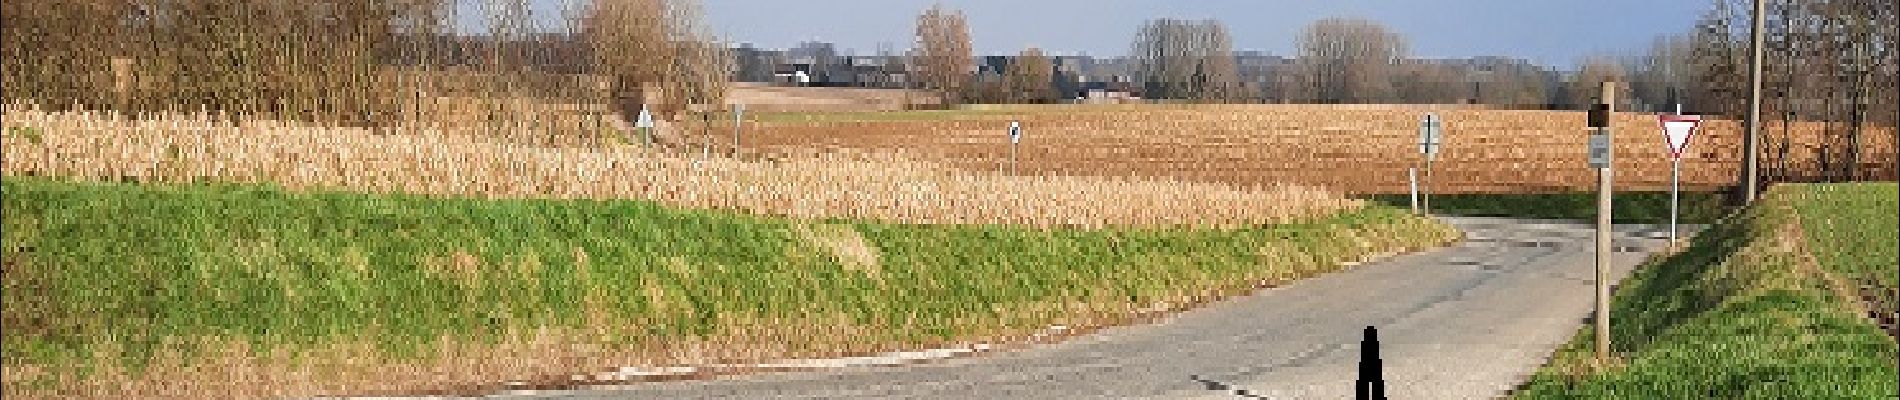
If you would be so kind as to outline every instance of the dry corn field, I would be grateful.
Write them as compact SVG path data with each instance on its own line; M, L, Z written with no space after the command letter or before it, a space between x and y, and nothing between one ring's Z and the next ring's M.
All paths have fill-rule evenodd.
M741 143L749 152L796 153L818 149L901 150L916 157L966 169L994 171L1007 163L1010 151L1006 132L1009 121L1021 121L1025 130L1016 167L1024 174L1172 177L1195 181L1244 185L1279 183L1322 187L1344 193L1400 193L1407 190L1407 167L1422 166L1417 147L1417 125L1430 106L1212 105L1207 106L1037 107L1001 107L997 110L898 121L803 120L763 121L749 124ZM1432 168L1431 189L1445 193L1504 193L1585 190L1594 186L1595 171L1587 167L1584 112L1482 110L1450 105L1438 113L1445 122L1444 145ZM1614 119L1617 186L1624 190L1666 190L1671 164L1654 114L1620 113ZM1712 189L1734 183L1739 173L1740 122L1712 119L1696 134L1683 158L1682 184L1688 189ZM1863 133L1862 169L1876 179L1894 180L1895 139L1891 127ZM1822 123L1796 123L1787 163L1795 176L1815 176ZM1783 128L1772 120L1763 129L1764 154L1779 147ZM729 134L715 128L714 142L729 146ZM1773 168L1771 155L1763 157L1764 169Z
M889 155L830 155L762 161L649 152L635 146L537 147L452 130L331 128L273 121L220 122L200 116L157 114L136 118L112 113L42 112L23 105L6 111L3 171L10 175L64 176L103 180L178 181L204 177L220 181L277 183L289 187L467 196L486 198L636 198L701 209L728 209L801 218L855 218L923 224L1011 223L1045 227L1159 226L1170 225L1239 226L1282 222L1359 207L1360 202L1316 189L1287 185L1239 186L1135 179L1052 176L1010 176L964 172Z

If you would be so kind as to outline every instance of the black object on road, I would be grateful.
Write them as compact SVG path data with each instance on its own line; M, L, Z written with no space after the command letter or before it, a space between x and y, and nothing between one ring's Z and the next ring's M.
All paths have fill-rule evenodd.
M1356 383L1356 400L1385 400L1381 361L1379 355L1376 328L1369 326L1365 330L1365 336L1362 343L1362 353L1360 363L1359 375Z

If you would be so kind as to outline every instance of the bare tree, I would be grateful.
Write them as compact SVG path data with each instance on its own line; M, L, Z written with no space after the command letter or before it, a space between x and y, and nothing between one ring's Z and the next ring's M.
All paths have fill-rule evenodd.
M1764 115L1786 120L1820 121L1824 134L1815 151L1818 175L1807 178L1828 180L1860 177L1862 135L1868 125L1896 125L1896 105L1900 103L1900 69L1894 57L1899 40L1893 1L1876 0L1831 0L1827 1L1776 1L1767 9L1764 78ZM1697 111L1731 117L1740 116L1747 94L1745 61L1741 56L1747 48L1744 25L1748 17L1745 0L1714 0L1710 12L1700 19L1693 35L1689 104L1698 104ZM1785 136L1777 144L1770 134L1765 152L1784 158L1790 149Z
M1347 18L1331 18L1318 21L1308 26L1299 39L1301 71L1306 88L1308 100L1323 103L1361 103L1385 101L1391 98L1391 67L1406 55L1406 43L1400 35L1373 21Z
M1413 62L1405 62L1394 67L1393 93L1394 99L1399 102L1413 104L1440 104L1455 103L1472 95L1463 83L1465 73L1450 66Z
M1614 81L1619 83L1616 88L1616 96L1618 103L1615 109L1624 110L1629 109L1630 99L1628 80L1621 64L1611 57L1605 56L1596 56L1586 59L1567 83L1567 104L1573 109L1586 109L1591 105L1597 103L1601 85L1607 81Z
M1039 48L1030 48L1022 51L1008 67L1005 79L1009 88L1009 101L1019 103L1046 103L1055 99L1053 82L1054 64Z
M596 73L610 77L615 95L633 97L619 100L623 118L651 97L659 104L650 105L659 112L668 115L687 109L689 104L712 105L723 103L733 63L725 46L714 38L703 23L698 2L690 0L610 0L594 2L584 31L593 49Z
M1736 0L1714 0L1714 7L1699 20L1697 28L1691 37L1693 44L1691 50L1693 76L1698 84L1692 87L1690 94L1698 112L1734 117L1741 115L1746 103L1747 87L1745 56L1747 43L1743 40L1747 25L1745 12L1736 12L1737 8L1746 10L1746 5Z
M1134 71L1143 85L1145 96L1153 98L1186 99L1210 101L1225 101L1239 98L1242 94L1231 38L1223 24L1213 20L1191 21L1168 19L1150 20L1139 29L1133 44Z
M1655 38L1643 54L1623 59L1623 69L1628 72L1628 83L1632 99L1640 103L1638 108L1656 112L1673 111L1675 105L1682 104L1686 110L1697 107L1686 103L1688 90L1693 84L1692 43L1687 36L1666 35Z
M947 105L961 102L965 86L974 67L973 51L969 31L964 15L959 11L947 9L941 4L935 4L918 16L916 26L916 44L913 65L921 83L928 89L940 92Z
M0 25L0 42L6 53L4 96L10 100L32 99L58 108L75 104L131 110L217 110L239 113L272 114L281 118L359 123L393 109L395 93L380 70L408 37L436 32L443 2L418 0L334 0L318 2L275 2L196 0L160 1L66 1L24 0L4 2L7 23Z

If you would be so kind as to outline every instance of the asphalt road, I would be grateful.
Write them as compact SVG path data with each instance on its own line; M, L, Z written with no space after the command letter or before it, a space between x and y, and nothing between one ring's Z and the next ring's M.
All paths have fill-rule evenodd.
M500 396L525 399L858 399L881 398L925 399L1268 398L1352 398L1364 328L1375 325L1379 331L1387 396L1396 399L1465 399L1497 397L1520 382L1585 322L1593 304L1594 232L1591 225L1489 218L1445 218L1467 232L1467 241L1447 248L1390 258L1188 311L1154 324L1113 328L1055 345L908 367L879 367L724 377L715 380L647 383L581 390ZM1612 278L1619 281L1648 253L1666 247L1655 226L1618 225Z

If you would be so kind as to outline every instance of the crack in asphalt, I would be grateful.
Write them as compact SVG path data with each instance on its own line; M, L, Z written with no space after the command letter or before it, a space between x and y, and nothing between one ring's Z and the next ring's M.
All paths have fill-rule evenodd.
M1197 375L1189 375L1190 380L1203 384L1208 390L1219 391L1226 391L1234 395L1246 398L1263 399L1267 399L1268 397L1252 394L1248 390L1235 388L1231 385L1221 382L1202 378Z

